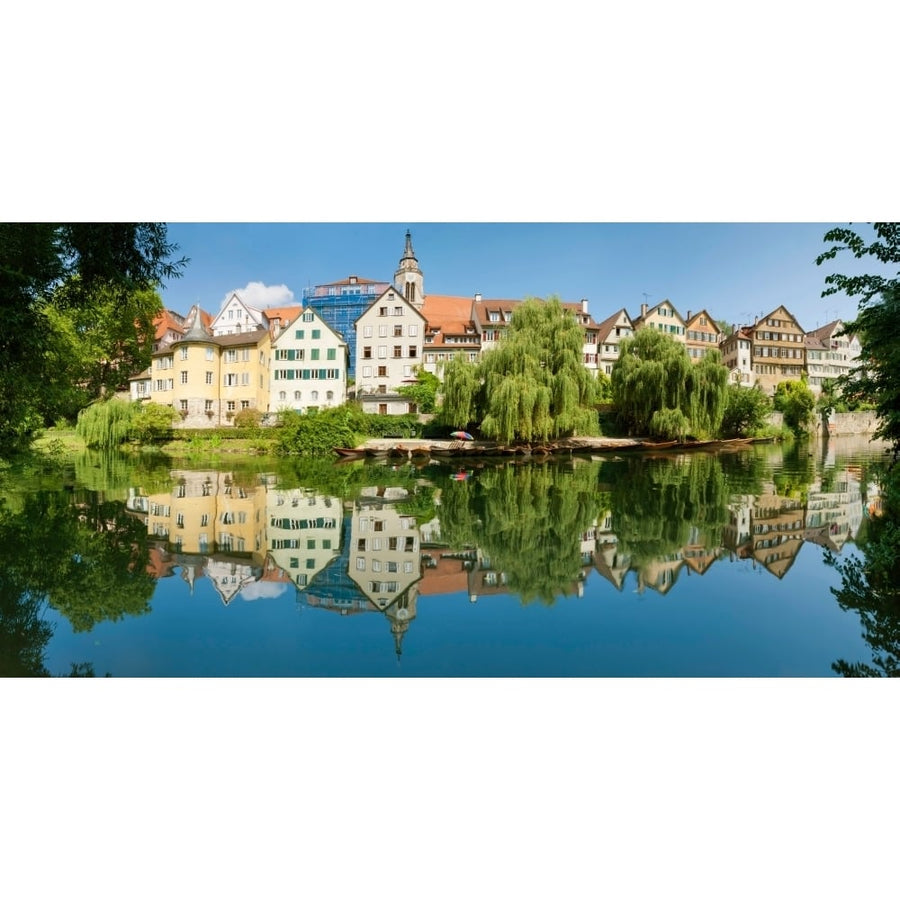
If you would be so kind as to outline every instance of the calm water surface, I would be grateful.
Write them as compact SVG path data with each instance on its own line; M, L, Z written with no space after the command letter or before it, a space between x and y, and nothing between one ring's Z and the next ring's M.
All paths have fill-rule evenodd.
M734 452L455 466L441 464L301 463L275 460L150 462L89 454L54 465L19 466L0 472L0 674L151 676L829 676L834 662L871 659L856 613L841 611L830 591L840 580L824 554L851 555L878 500L872 474L884 458L880 448L858 437L795 447L767 445Z

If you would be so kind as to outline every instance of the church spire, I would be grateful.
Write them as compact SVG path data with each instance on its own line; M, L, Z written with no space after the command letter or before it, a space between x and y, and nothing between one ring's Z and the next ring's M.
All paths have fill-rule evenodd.
M408 259L417 262L412 245L411 237L411 233L409 229L407 229L405 239L405 247L403 256L401 259L401 263Z
M407 229L405 239L405 246L404 253L400 260L395 276L394 287L408 302L420 308L424 302L424 275L420 268L412 246L411 231Z

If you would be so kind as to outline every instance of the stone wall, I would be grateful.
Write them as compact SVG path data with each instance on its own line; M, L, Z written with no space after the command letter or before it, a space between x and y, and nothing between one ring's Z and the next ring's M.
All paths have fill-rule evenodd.
M874 411L861 411L861 412L833 413L830 417L828 425L828 433L832 435L859 434L872 434L878 426L878 420ZM822 423L820 418L817 422L816 434L822 433Z

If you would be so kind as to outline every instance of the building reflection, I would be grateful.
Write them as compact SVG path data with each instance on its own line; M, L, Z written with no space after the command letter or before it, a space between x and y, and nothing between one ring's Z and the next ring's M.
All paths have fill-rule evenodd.
M181 577L193 593L199 580L206 578L223 604L288 596L305 609L348 617L370 614L383 616L398 658L418 610L419 597L459 596L473 603L490 596L515 594L510 585L522 581L522 571L511 573L497 561L497 552L510 564L516 548L450 544L444 535L478 535L477 527L460 527L459 517L469 516L480 525L470 506L477 494L452 482L444 491L465 490L452 502L438 498L430 521L405 512L407 488L374 484L358 490L352 502L309 487L280 488L273 477L240 478L229 472L174 470L170 490L148 494L136 487L130 490L125 507L144 522L151 545L148 570L155 578ZM803 544L810 542L837 552L856 537L864 518L862 475L858 468L833 466L798 489L763 480L753 492L723 492L719 510L683 502L690 492L675 482L660 481L632 490L632 485L596 493L591 503L579 505L572 521L581 521L568 547L558 547L560 557L573 558L551 582L558 594L584 596L587 580L598 575L620 592L631 578L637 590L668 594L681 577L703 577L719 562L743 561L782 580L789 573ZM562 491L568 483L562 474L552 489ZM680 522L672 509L686 510Z

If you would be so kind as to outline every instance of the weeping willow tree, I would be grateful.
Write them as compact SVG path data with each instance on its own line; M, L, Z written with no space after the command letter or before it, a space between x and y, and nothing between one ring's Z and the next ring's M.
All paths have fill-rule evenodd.
M453 481L442 489L440 512L442 538L455 547L477 547L495 572L504 574L506 585L526 603L536 599L551 605L558 596L570 594L582 578L585 563L581 554L580 536L593 525L607 505L608 497L597 490L598 468L592 465L580 466L573 470L559 468L553 465L508 466L483 471L477 480Z
M109 449L120 445L128 439L140 410L138 404L113 398L108 400L95 403L85 408L79 413L76 425L76 433L84 440L87 447L93 449Z
M716 455L690 454L680 465L667 460L630 460L614 482L612 496L612 530L616 533L622 552L630 556L638 568L663 560L691 545L704 547L714 554L722 544L723 531L729 520L729 489L720 459Z
M698 437L712 437L717 435L724 415L727 395L727 373L717 350L710 351L698 364L692 364L685 347L669 335L644 327L620 344L620 359L613 366L611 378L613 400L622 423L630 433L655 435L671 438L683 438L688 431Z
M494 349L486 353L475 364L456 359L444 371L444 399L441 418L447 424L464 428L476 422L483 436L501 441L540 441L578 434L597 434L598 426L595 405L602 393L601 383L583 366L584 336L578 323L562 306L558 298L550 297L545 301L535 298L527 300L514 312L509 329Z

